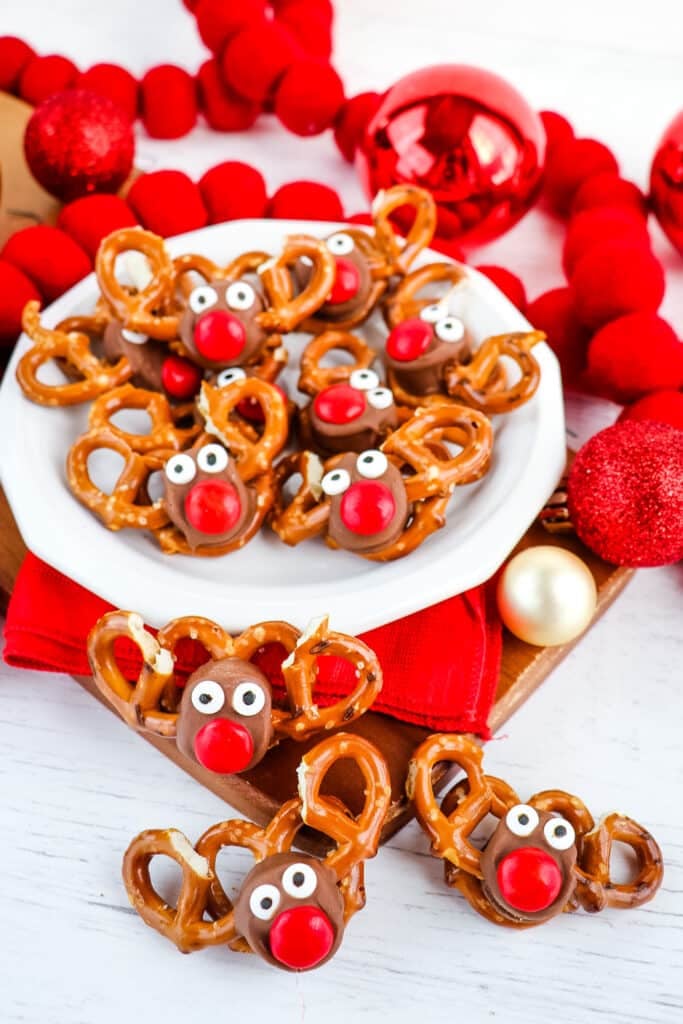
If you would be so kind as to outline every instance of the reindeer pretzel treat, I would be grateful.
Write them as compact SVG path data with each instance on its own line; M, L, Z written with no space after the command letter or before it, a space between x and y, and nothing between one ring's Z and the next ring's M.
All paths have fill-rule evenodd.
M557 789L539 792L524 805L505 781L482 774L482 750L467 735L445 734L430 736L417 750L408 770L407 794L414 801L417 818L432 841L432 852L445 860L447 884L459 889L477 912L494 923L520 929L541 924L562 913L582 909L594 913L608 907L622 908L637 907L653 898L664 876L661 851L653 837L642 826L620 814L610 814L597 825L581 800ZM448 793L439 809L433 788L432 771L439 762L454 763L464 770L466 779ZM629 882L614 882L609 872L612 843L621 842L635 854L636 868ZM470 835L490 814L499 820L481 849L471 841Z
M210 771L225 775L248 770L261 760L268 749L286 736L297 741L353 721L369 708L382 687L382 673L376 656L361 640L330 630L326 617L312 621L304 634L285 622L262 622L234 637L210 620L192 616L175 620L159 631L156 639L146 631L139 614L116 610L105 615L92 629L88 643L88 655L94 679L101 693L131 727L176 739L180 752ZM313 698L320 655L335 655L353 664L357 678L352 692L334 704L320 709ZM202 642L211 659L195 671L184 686L179 707L168 710L168 695L174 693L174 651L179 639L187 636ZM270 681L251 659L266 645L279 644L283 650L282 673L286 694L284 706L273 705ZM132 641L142 653L143 667L134 686L125 679L114 656L114 643L123 636Z

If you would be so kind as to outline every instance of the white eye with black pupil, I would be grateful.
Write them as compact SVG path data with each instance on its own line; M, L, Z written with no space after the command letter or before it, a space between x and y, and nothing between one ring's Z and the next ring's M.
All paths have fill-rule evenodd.
M197 455L197 465L202 471L213 474L216 474L224 471L228 464L228 453L220 444L207 444L200 449Z
M269 884L264 884L255 888L251 894L249 900L249 907L252 914L260 920L267 921L273 917L277 910L280 903L280 893L276 886Z
M239 311L243 311L251 308L255 300L256 295L254 290L248 283L242 282L238 282L229 286L226 292L226 302L230 308Z
M296 863L287 867L282 877L282 888L288 895L298 899L304 899L310 897L315 891L317 887L317 877L315 871L310 865L303 863Z
M437 336L441 341L453 343L461 341L464 336L465 330L462 321L455 317L447 317L436 322L435 332Z
M546 842L554 849L562 851L566 850L573 846L576 838L573 826L564 818L553 818L546 822L543 831Z
M507 814L505 820L508 830L518 837L526 837L532 834L534 830L538 827L539 821L538 814L535 809L528 805L521 804L513 807Z
M165 475L169 482L176 484L186 484L192 481L196 474L196 465L193 459L187 454L179 454L170 458L165 465L164 470Z
M350 386L357 390L364 391L368 391L378 387L379 383L379 377L373 370L365 369L360 369L352 372L349 379Z
M359 474L365 478L374 479L381 477L386 472L388 465L388 461L384 453L378 450L369 450L360 454L356 462L356 468Z
M219 388L227 387L231 384L241 380L246 379L246 373L241 367L233 367L222 370L217 376L216 383Z
M367 400L371 406L377 409L386 409L390 407L394 401L392 392L387 388L379 387L369 392L367 396Z
M348 235L344 233L337 233L330 237L327 241L326 245L330 252L336 256L342 256L350 254L354 250L355 246L352 238Z
M194 687L191 694L191 703L195 710L204 715L213 715L221 710L225 702L225 694L220 684L213 680L204 680L197 683Z
M440 318L441 320L444 310L443 308L439 303L434 303L423 308L420 313L420 318L429 323L436 323Z
M214 306L218 300L218 296L215 290L211 287L207 285L195 288L190 295L189 300L189 304L190 308L194 313L199 314Z
M246 681L241 683L235 688L232 699L232 706L235 711L242 716L252 717L260 713L265 705L266 699L265 695L261 687L254 682Z
M348 472L344 469L335 469L324 475L321 482L321 487L324 493L329 496L334 496L342 493L347 490L350 485L350 477Z

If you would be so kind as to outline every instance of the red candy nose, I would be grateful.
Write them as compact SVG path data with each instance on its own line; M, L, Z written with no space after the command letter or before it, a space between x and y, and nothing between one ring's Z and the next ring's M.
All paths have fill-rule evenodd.
M513 851L503 858L497 868L497 881L502 896L511 907L522 912L531 913L545 910L555 901L561 889L563 877L560 868L551 855L536 847L523 847Z
M197 321L194 330L194 344L202 357L213 362L225 363L234 359L240 355L246 344L246 331L242 322L235 316L222 309L203 314Z
M164 360L161 371L161 383L167 394L174 398L184 400L194 397L198 392L202 378L202 371L187 359L173 355Z
M338 256L336 260L336 275L334 284L327 300L331 304L341 304L355 297L360 289L360 274L358 268L353 262Z
M386 352L394 360L407 362L417 359L426 352L434 336L432 326L419 318L411 318L396 326L390 333L386 342Z
M194 529L201 533L212 535L227 533L239 520L241 513L241 503L235 487L224 480L203 480L193 486L186 496L184 507L187 520Z
M275 959L291 969L302 970L313 968L327 956L334 943L334 930L328 917L318 907L302 906L284 911L277 916L270 929L269 938L270 950Z
M366 408L366 401L363 393L347 384L334 384L326 388L317 395L314 401L314 410L319 419L330 424L340 425L348 423L360 417Z
M254 746L252 736L244 726L223 718L216 718L200 728L194 739L195 756L201 765L212 772L223 774L230 774L244 770L252 759Z
M364 480L355 482L344 494L340 506L340 513L343 524L352 532L362 536L369 536L379 533L388 526L395 514L396 509L394 497L388 487L378 481Z

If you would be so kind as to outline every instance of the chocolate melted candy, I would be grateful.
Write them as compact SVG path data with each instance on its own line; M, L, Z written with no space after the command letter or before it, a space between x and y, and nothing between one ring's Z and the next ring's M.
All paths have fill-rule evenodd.
M133 332L126 331L120 321L114 321L107 324L103 336L102 343L104 356L112 363L116 363L121 356L125 356L134 371L131 381L136 386L155 391L163 392L162 377L162 366L168 354L168 348L159 342Z
M385 352L384 357L386 368L392 372L395 381L403 389L413 395L429 395L445 392L444 371L447 365L456 361L465 362L470 358L471 346L469 335L466 333L462 341L454 343L442 341L435 334L424 354L410 361L395 360Z
M353 390L350 385L342 384L325 389L311 403L308 410L311 440L316 450L325 454L334 454L346 452L360 452L377 447L398 425L398 419L396 407L390 392L385 388L376 388L370 391ZM355 392L355 396L351 396L359 406L364 406L360 414L345 422L332 422L320 416L319 411L325 407L325 398L336 390L341 394ZM372 404L376 400L375 393L383 403L384 397L391 398L390 404L383 407Z
M326 244L336 259L343 259L354 266L358 274L358 287L356 293L345 301L324 303L316 313L316 317L331 323L344 322L363 308L369 297L373 284L372 274L367 261L350 236L342 232L338 232L326 239ZM294 277L301 291L310 281L312 267L300 259L294 267Z
M402 475L393 463L388 462L382 475L369 477L361 471L364 459L381 457L385 459L381 452L364 452L358 455L350 453L341 459L337 465L323 480L323 488L327 479L337 472L348 473L350 484L342 493L331 495L330 513L328 527L328 536L338 547L360 554L373 553L395 542L404 530L410 511ZM387 491L393 500L394 511L389 521L375 533L361 533L349 528L344 521L349 515L344 513L352 499L352 491L357 484L362 488L367 483L379 485Z
M191 357L200 365L209 369L218 370L224 367L243 365L256 361L267 339L267 335L258 321L258 315L266 309L266 301L259 287L245 281L224 281L218 280L194 289L188 297L187 306L180 320L179 337Z

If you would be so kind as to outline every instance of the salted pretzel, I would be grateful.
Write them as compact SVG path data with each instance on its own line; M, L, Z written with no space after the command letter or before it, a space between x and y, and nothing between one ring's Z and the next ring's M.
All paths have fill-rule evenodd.
M303 740L356 719L370 707L382 686L382 673L376 656L361 640L330 630L327 617L313 620L303 634L285 622L267 622L254 625L235 637L210 620L198 617L177 618L158 632L156 639L146 631L139 614L116 610L105 615L92 630L88 642L88 655L95 683L120 716L135 729L175 738L180 752L209 771L227 774L250 769L261 760L268 749L285 738ZM353 665L355 674L352 691L329 707L319 707L314 699L319 657L336 656ZM179 706L169 710L165 697L174 688L174 653L178 641L186 636L201 641L210 659L193 673L185 684ZM270 681L258 666L258 654L263 647L277 643L284 652L281 668L285 694L283 704L274 704ZM124 636L134 643L142 655L142 668L135 684L129 683L117 663L114 644Z
M535 393L540 382L540 365L530 350L547 336L539 331L511 333L489 337L480 346L467 363L454 362L446 367L444 377L447 394L456 400L490 415L507 413L528 401ZM513 383L501 386L501 357L508 357L518 366L519 376ZM503 369L502 378L506 376Z
M653 837L640 825L621 814L611 814L597 826L581 799L554 789L534 794L526 804L521 803L515 791L502 780L482 773L482 750L471 738L460 734L431 735L417 750L408 768L407 795L414 802L417 819L431 840L433 854L445 860L447 884L460 890L475 910L494 923L520 929L541 924L562 913L580 908L594 913L607 907L626 908L639 906L654 897L663 877L662 853ZM614 841L630 847L638 864L629 882L615 883L610 876L610 855ZM433 785L433 772L437 764L458 764L467 778L450 791L439 808ZM470 837L490 814L499 820L480 849Z
M173 263L162 238L140 227L118 229L101 241L96 257L95 272L103 298L113 315L126 328L160 341L170 341L176 337L178 325L177 313L173 309L175 276ZM139 254L148 269L144 286L138 289L121 284L117 275L117 259L125 253Z
M340 733L321 742L304 756L299 769L299 796L285 803L265 829L243 820L226 820L208 829L193 847L185 835L174 829L145 831L132 841L123 860L123 879L131 904L146 923L172 941L184 953L223 943L235 951L256 953L269 964L290 971L309 970L330 960L341 944L347 922L364 904L364 861L376 855L391 796L387 765L377 750L360 736ZM361 812L355 817L339 800L321 795L320 786L333 763L346 760L354 761L363 775L365 799ZM250 850L256 863L244 879L234 904L221 884L216 865L218 854L229 846ZM166 856L178 863L182 871L181 890L175 906L170 906L156 890L150 876L150 863L156 856ZM320 830L336 845L324 859L292 852L298 830L305 824Z
M444 301L443 286L448 286L449 293L465 283L467 278L463 268L453 263L444 261L426 264L412 271L401 280L383 304L384 319L391 330L407 320L417 317L425 308ZM428 288L428 294L421 294Z
M331 329L311 339L302 353L300 361L300 372L297 387L303 393L313 398L326 388L339 383L346 383L353 372L369 369L377 358L376 352L359 336L343 330ZM321 365L323 360L332 353L343 353L352 357L353 362L327 366Z
M157 451L182 451L198 436L202 428L193 418L193 406L189 404L172 407L166 397L160 393L125 384L102 395L93 402L89 413L88 424L91 431L106 429L121 439L134 451L142 454ZM123 411L145 411L151 420L149 430L143 434L127 431L116 425L111 418ZM189 426L181 426L182 421L187 419L191 421Z
M238 461L241 477L246 482L269 470L287 442L289 427L287 404L280 391L271 384L256 377L244 376L217 388L203 381L197 404L198 410L204 420L207 431L217 436ZM245 430L244 420L237 415L247 402L260 408L260 433L256 438Z

